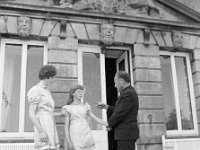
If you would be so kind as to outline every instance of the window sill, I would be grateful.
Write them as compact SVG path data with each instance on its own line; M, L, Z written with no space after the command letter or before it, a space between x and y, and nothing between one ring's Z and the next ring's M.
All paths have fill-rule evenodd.
M18 141L22 140L20 141L29 140L33 140L34 138L34 133L33 132L25 133L7 133L3 132L3 134L1 131L0 136L0 144L2 140L3 141Z
M15 138L11 139L1 139L0 137L0 143L34 143L34 140L32 139L13 139Z
M192 131L167 131L166 137L169 138L184 138L195 137L199 137L199 133L198 130L194 130Z

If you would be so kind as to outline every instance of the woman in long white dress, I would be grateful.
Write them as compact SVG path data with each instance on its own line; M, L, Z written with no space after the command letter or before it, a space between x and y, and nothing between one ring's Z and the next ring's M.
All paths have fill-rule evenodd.
M52 97L50 90L49 92L49 87L53 80L56 74L56 68L50 65L46 65L41 68L41 69L39 73L39 77L40 81L37 85L33 86L29 91L27 95L30 106L29 109L29 116L34 126L34 141L35 149L40 150L58 150L59 148L59 141L56 126L54 117L53 113L54 109L54 101Z
M95 121L100 124L107 126L107 122L99 118L94 115L89 104L85 103L85 104L81 102L81 100L85 92L85 90L83 86L79 85L74 85L70 90L69 97L69 101L68 99L67 105L64 106L61 113L66 115L65 116L65 128L66 142L66 146L71 150L94 150L95 148L95 144L89 124L87 118L90 117Z

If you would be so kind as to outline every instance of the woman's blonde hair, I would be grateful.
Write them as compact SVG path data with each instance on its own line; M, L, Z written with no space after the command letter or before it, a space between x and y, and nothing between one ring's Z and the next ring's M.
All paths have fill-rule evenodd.
M74 100L73 94L77 89L84 90L85 89L82 85L76 84L78 85L74 85L70 88L69 97L67 103L67 105L70 105Z

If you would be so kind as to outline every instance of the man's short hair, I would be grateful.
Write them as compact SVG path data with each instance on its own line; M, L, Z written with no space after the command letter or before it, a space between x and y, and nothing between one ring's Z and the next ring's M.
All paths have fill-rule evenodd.
M123 71L120 71L116 73L117 77L123 79L128 83L132 82L131 81L130 76L127 72Z

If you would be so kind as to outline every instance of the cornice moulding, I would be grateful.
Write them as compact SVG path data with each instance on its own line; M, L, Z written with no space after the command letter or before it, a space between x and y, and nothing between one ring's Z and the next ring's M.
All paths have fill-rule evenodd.
M90 20L94 20L94 23L97 23L97 19L99 23L100 23L106 20L116 22L123 22L123 26L126 21L127 23L127 28L132 23L141 24L145 25L141 28L150 27L157 26L161 26L167 28L171 30L172 28L181 29L189 29L200 30L200 23L193 23L179 22L160 19L153 18L149 17L145 17L129 16L113 14L92 12L80 10L76 10L68 8L47 7L43 6L38 6L23 4L17 4L5 2L0 2L0 15L13 15L18 16L26 14L26 16L43 19L63 20L64 19L68 21L72 21L76 22L77 19L81 19L82 23L87 22L89 21L91 23L93 22Z

